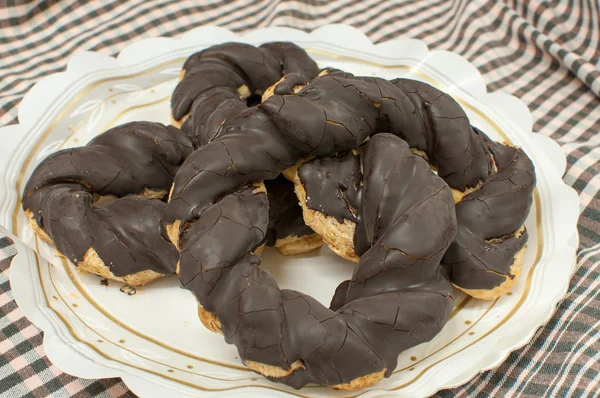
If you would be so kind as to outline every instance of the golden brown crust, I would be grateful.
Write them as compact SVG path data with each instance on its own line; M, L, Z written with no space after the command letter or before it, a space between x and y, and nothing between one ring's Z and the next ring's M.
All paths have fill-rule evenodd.
M24 211L34 232L39 238L48 243L52 245L54 245L53 241L52 240L45 231L41 228L40 228L35 219L32 211L28 209Z
M149 198L155 199L159 199L159 200L163 198L168 194L168 190L154 190L146 188L145 188L141 195L142 196Z
M493 289L465 289L458 286L454 285L458 289L475 298L483 300L494 300L509 292L519 277L522 269L522 260L526 247L524 247L515 255L513 264L510 267L510 274L514 277L507 277L503 283Z
M253 190L254 193L267 193L266 186L265 188L264 182L260 181L253 183L253 184L255 188Z
M245 365L250 369L264 376L274 378L283 378L288 376L296 370L301 368L305 370L305 365L301 360L297 360L289 367L291 368L286 370L276 366L268 365L262 363L251 361L245 361Z
M309 161L314 158L316 157L312 155L308 156L304 157L297 160L297 162L293 165L283 170L282 175L287 179L290 181L294 182L295 178L298 173L298 168L304 163Z
M311 209L306 204L306 192L299 178L296 167L294 179L295 190L301 205L303 212L303 217L306 224L322 237L323 241L338 255L351 261L358 262L359 258L354 251L354 232L357 225L353 222L345 219L343 223L339 222L333 217Z
M257 256L261 257L264 249L266 245L267 244L263 243L254 250L253 254L255 254Z
M418 149L416 148L411 147L410 150L412 153L420 157L429 162L429 158L426 152ZM431 165L430 166L431 168Z
M253 361L245 361L244 364L250 369L266 377L275 378L283 378L288 376L298 369L306 369L303 361L299 358L291 365L289 369L285 369L275 366ZM332 388L350 391L364 388L374 384L381 380L385 376L386 369L383 369L382 371L357 378L347 383L332 386ZM207 311L200 305L198 305L198 315L202 323L205 327L213 332L223 335L220 322L216 314Z
M182 125L182 123L181 122L176 120L171 116L170 117L170 124L180 129Z
M464 191L461 191L451 188L452 195L455 203L457 203L461 201L464 197L465 196L475 191L481 187L482 182L480 182L477 186L468 188Z
M177 220L172 224L170 224L166 226L166 231L169 238L169 239L174 246L179 250L179 233L181 224L181 220Z
M265 364L253 361L245 361L245 365L250 369L264 376L277 379L284 378L289 376L298 369L306 369L303 360L298 359L291 365L289 369L283 369L279 367ZM375 384L383 378L387 369L384 369L378 372L359 377L356 378L347 383L330 386L333 388L340 390L352 391L362 389Z
M77 267L78 271L91 273L106 278L117 281L123 282L135 287L142 286L165 275L149 270L145 270L132 274L121 277L115 276L105 264L96 251L90 247L85 253L82 261L77 263ZM35 220L33 213L30 209L26 209L25 213L34 232L39 238L54 246L54 242L44 230L40 228ZM158 199L162 199L168 192L165 190L153 190L145 188L141 195L149 198ZM110 197L96 196L96 201L105 204L115 199ZM54 249L57 256L64 257L55 247Z
M384 376L388 368L385 368L379 372L374 373L359 377L354 379L348 383L340 384L332 386L332 388L340 390L352 391L362 389L372 385L380 381Z
M261 102L265 101L274 94L275 87L280 83L284 81L285 80L285 76L283 76L283 77L279 79L279 81L267 88L264 92L261 98ZM297 85L292 88L293 93L296 93L306 86L307 85Z
M167 201L169 202L171 201L172 193L173 195L174 184L172 184L170 189L169 189Z
M207 311L198 303L198 314L200 319L202 323L205 327L213 332L223 335L220 322L216 314Z
M237 88L237 90L243 100L247 98L252 94L249 88L246 84L243 85Z
M288 255L293 255L305 253L319 248L323 243L322 237L317 234L308 235L299 237L295 235L291 235L282 239L277 239L275 246L281 254Z
M276 84L267 88L264 92L261 98L261 102L263 102L265 101L274 94L274 91ZM284 79L282 78L277 82L280 82Z
M79 271L87 272L106 278L126 283L131 286L137 287L142 286L159 278L165 275L150 270L146 270L121 277L115 276L105 264L98 254L93 248L89 248L84 255L83 261L77 263L77 267Z

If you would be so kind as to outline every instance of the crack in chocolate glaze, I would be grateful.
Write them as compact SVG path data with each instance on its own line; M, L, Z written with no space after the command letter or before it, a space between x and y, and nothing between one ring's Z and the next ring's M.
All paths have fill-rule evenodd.
M158 199L142 196L147 190L166 193L171 186L175 174L184 160L192 151L192 142L177 128L149 122L134 122L115 127L96 137L85 146L67 149L51 154L39 164L33 172L24 189L23 209L31 212L38 227L45 231L60 253L76 264L83 261L89 249L93 249L104 263L115 276L120 277L146 270L151 270L161 274L174 274L178 256L176 248L162 237L161 231L166 203ZM103 205L95 204L94 194L116 196L115 200Z

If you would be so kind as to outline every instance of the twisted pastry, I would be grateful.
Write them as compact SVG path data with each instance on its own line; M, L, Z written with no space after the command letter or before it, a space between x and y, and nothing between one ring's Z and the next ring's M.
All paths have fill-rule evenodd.
M530 211L536 179L533 164L524 152L517 148L492 141L479 130L473 129L488 146L493 162L493 169L489 176L473 190L460 198L456 204L456 211L458 222L457 236L441 261L448 271L452 283L471 296L482 299L494 299L508 292L521 274L522 260L528 236L524 223Z
M180 83L176 87L172 96L172 117L176 124L183 124L182 129L192 136L199 136L198 140L194 140L198 146L212 138L204 134L212 134L233 108L240 108L235 102L253 96L260 96L271 86L287 74L298 74L309 80L317 76L319 70L315 62L299 46L286 42L273 42L264 44L257 48L243 43L227 43L214 46L194 54L187 59L183 66ZM206 101L212 96L220 96L218 101ZM190 114L197 119L185 122ZM219 113L210 116L219 106ZM221 104L230 99L233 103Z
M395 367L399 353L436 335L447 321L452 308L452 288L440 271L440 259L453 240L456 230L456 220L451 192L447 185L430 170L426 162L411 153L406 143L394 135L382 134L382 127L398 114L399 104L392 98L394 86L385 80L334 76L319 77L296 95L288 95L308 80L295 73L281 80L273 89L274 94L257 106L232 111L227 101L220 101L198 124L210 120L210 115L227 113L225 120L217 125L206 122L198 135L208 134L211 138L189 157L176 175L166 213L166 229L171 240L180 250L180 281L183 287L193 292L200 303L199 315L207 327L224 335L227 342L235 344L245 365L269 378L299 388L310 382L346 389L362 388L390 375ZM360 228L361 258L352 278L338 286L330 310L303 293L279 288L270 274L259 268L260 259L252 253L264 241L268 225L268 201L262 181L274 179L303 156L330 155L358 147L370 138L364 149L363 166L364 177L357 207L365 216ZM174 94L172 106L174 119L182 118L191 102ZM194 93L199 97L229 96L232 87L213 87L207 88L212 94ZM244 71L246 87L256 87L255 76Z
M279 82L279 93L291 93L294 85L290 78L295 77L301 83L316 77L318 72L317 64L302 49L291 43L283 42L266 43L258 48L246 44L236 43L228 43L212 47L192 55L184 64L180 80L172 96L172 122L188 135L197 149L211 142L225 119L245 111L250 103L259 102L261 98L270 87L272 95L273 85L285 75L291 86L284 89L283 80ZM282 254L299 254L322 246L322 239L304 224L301 211L291 183L282 177L265 183L269 196L269 227L265 244L277 247ZM263 246L254 251L259 255Z
M521 149L493 141L480 130L471 126L468 118L461 106L450 96L427 84L406 79L396 79L391 82L409 98L419 115L426 115L421 121L426 142L412 141L412 137L406 136L408 144L425 152L431 164L438 169L438 174L452 187L455 198L458 227L456 239L446 253L442 261L453 284L471 296L482 299L494 299L509 291L517 280L521 270L521 262L528 236L524 224L531 208L536 180L533 163ZM463 161L460 165L455 161L462 156Z
M162 237L161 231L166 203L158 199L166 196L178 168L192 151L192 143L182 132L174 127L151 122L132 122L109 130L93 139L85 146L62 150L47 157L34 170L25 187L23 197L23 207L37 235L56 246L57 250L83 270L138 287L161 276L175 274L178 254L174 246Z
M391 104L382 103L379 107L380 129L396 134L406 140L413 150L428 160L442 178L453 188L458 222L457 236L442 260L452 283L473 297L484 299L494 299L510 290L521 270L521 260L528 235L523 225L530 209L535 179L533 164L520 149L494 142L478 129L472 128L466 115L458 103L446 94L424 83L405 79L396 79L391 82L395 87L377 82L382 91L381 97L394 98L396 108L389 111ZM301 199L306 196L308 200L301 202L307 224L324 238L331 248L343 257L355 261L359 260L354 250L362 251L366 245L358 240L361 235L354 232L360 225L352 199L359 189L351 184L360 175L358 163L349 161L347 156L340 158L316 159L304 164L292 178ZM366 79L359 84L350 83L363 94L372 99ZM342 79L333 80L346 88L347 80ZM336 76L351 76L339 71L332 71ZM332 92L327 98L336 98ZM295 104L288 107L293 112ZM302 95L312 88L311 84ZM306 104L301 98L298 103Z

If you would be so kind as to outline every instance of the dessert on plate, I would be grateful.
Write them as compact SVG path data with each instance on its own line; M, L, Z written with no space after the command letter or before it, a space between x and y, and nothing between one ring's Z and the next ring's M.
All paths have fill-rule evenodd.
M535 174L531 161L521 149L492 140L471 124L463 109L450 96L425 83L414 80L356 76L333 68L320 69L304 50L291 43L275 42L256 47L239 43L224 43L193 54L185 63L171 101L172 126L139 121L110 129L84 146L53 153L36 168L25 188L23 205L36 233L83 270L138 286L164 275L177 274L182 287L193 292L202 324L236 346L244 365L268 378L299 389L310 382L350 391L371 385L393 372L402 351L433 338L445 324L453 310L453 286L478 299L494 299L507 292L519 276L527 235L524 224L532 202ZM328 307L304 293L280 288L270 274L260 268L262 246L268 244L289 255L314 250L324 242L338 255L358 263L350 280L340 282Z

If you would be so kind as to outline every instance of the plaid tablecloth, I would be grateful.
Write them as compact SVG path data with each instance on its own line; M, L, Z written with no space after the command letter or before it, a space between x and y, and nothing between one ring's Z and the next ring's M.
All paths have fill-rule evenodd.
M548 324L539 329L529 344L511 354L499 368L485 372L458 388L440 391L438 396L600 396L600 10L600 0L541 1L537 0L444 0L416 1L412 0L260 1L102 0L87 3L83 1L3 0L0 4L0 125L16 123L19 102L30 87L46 75L62 71L70 54L81 49L115 55L130 43L144 37L176 35L203 24L221 25L238 32L265 26L281 25L308 30L330 23L348 23L360 29L376 42L399 37L418 37L432 48L454 51L468 58L483 74L490 91L501 90L520 97L529 107L535 120L534 131L550 136L559 142L567 156L568 165L564 180L579 192L582 212L579 227L581 240L576 271L567 295ZM11 258L17 253L8 238L0 237L0 397L93 396L134 396L119 379L89 380L75 378L60 371L45 356L42 344L42 333L23 316L13 299L9 283Z

